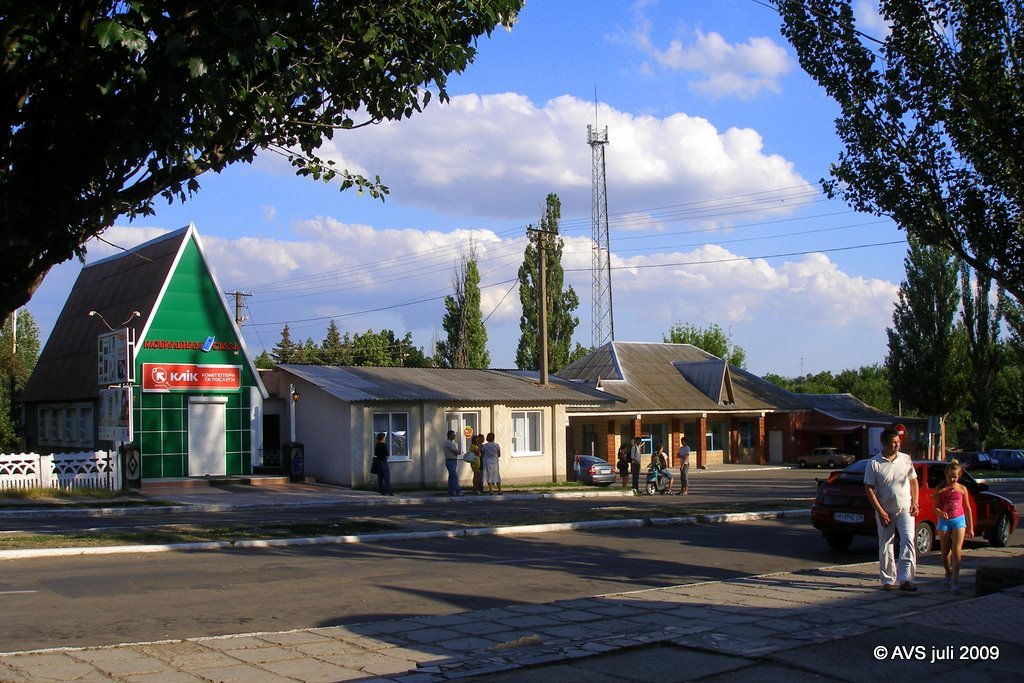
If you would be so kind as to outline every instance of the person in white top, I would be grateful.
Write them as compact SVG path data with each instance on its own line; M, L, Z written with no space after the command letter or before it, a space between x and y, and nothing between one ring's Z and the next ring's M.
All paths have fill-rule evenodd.
M900 451L900 435L895 429L884 429L881 434L882 452L868 461L864 478L865 489L870 503L875 511L878 534L880 574L880 580L884 590L892 590L898 582L900 591L913 592L917 590L913 582L916 568L916 551L914 543L915 517L918 512L919 487L916 472L910 456ZM899 536L900 546L898 564L894 556L893 537L897 532Z
M677 452L677 458L680 469L681 495L688 495L688 475L690 452L686 437L682 436L680 442L680 446Z

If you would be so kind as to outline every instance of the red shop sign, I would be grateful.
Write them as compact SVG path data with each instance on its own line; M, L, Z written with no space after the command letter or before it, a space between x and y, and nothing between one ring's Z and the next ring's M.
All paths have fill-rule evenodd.
M221 365L204 365L177 363L144 363L142 369L142 391L147 392L192 391L200 390L225 391L239 390L241 386L241 366Z

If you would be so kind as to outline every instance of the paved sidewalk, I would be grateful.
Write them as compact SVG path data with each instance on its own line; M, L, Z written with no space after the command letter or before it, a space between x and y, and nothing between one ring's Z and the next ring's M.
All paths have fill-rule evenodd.
M6 681L324 681L373 680L420 683L458 679L498 682L519 681L732 681L879 680L886 678L991 681L1013 680L1024 667L1024 632L1020 628L1024 588L973 598L973 569L989 560L1024 564L1020 548L968 550L962 582L966 594L955 597L942 588L942 568L934 552L921 560L918 593L882 592L877 585L877 563L865 563L552 602L427 617L386 620L344 626L81 649L61 649L0 655L0 679Z

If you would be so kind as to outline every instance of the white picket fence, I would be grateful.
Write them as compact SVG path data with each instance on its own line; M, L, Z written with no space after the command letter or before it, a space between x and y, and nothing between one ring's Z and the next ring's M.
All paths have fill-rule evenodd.
M34 453L0 454L0 490L35 488L45 488L70 489L74 488L119 490L121 486L120 460L116 452L96 451L73 453L60 453L49 455L42 455Z

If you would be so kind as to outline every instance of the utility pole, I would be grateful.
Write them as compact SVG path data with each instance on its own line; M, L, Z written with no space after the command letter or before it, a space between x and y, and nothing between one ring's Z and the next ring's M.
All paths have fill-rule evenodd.
M226 293L230 296L233 296L235 300L235 319L236 325L240 328L242 324L247 317L242 314L243 302L243 297L251 297L253 292L247 292L235 291Z

